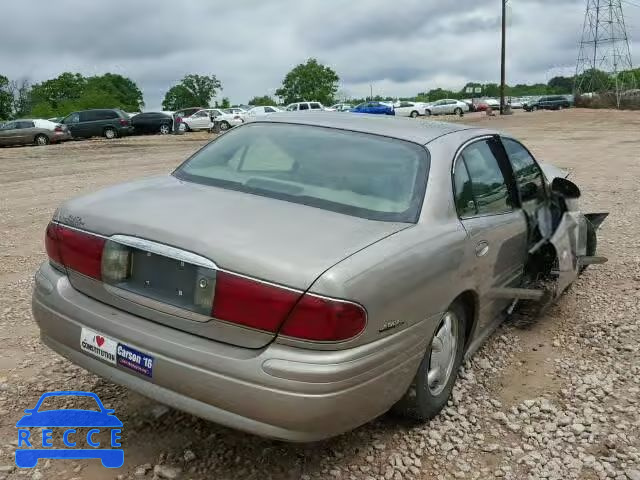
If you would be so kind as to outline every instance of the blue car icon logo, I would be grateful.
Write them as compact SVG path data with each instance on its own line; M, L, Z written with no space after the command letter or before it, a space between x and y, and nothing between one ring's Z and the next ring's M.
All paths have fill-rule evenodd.
M39 459L100 459L104 467L111 468L120 468L124 462L124 454L119 441L123 424L114 414L114 410L105 408L97 395L91 392L69 391L57 391L43 394L33 409L25 409L26 414L17 422L18 432L18 448L15 453L15 461L17 466L21 468L31 468L35 467ZM46 398L62 396L83 397L89 397L95 400L99 410L63 409L38 411ZM102 428L110 430L110 448L102 448L96 437L100 433ZM53 429L62 429L62 439L66 448L53 448ZM33 427L42 428L42 439L35 438L35 432L27 429ZM91 428L84 437L75 428ZM85 439L89 448L74 448Z

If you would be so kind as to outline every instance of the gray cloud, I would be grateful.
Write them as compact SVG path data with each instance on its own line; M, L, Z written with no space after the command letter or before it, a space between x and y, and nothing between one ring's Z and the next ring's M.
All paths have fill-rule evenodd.
M387 95L411 95L437 86L459 88L467 81L497 82L499 78L499 38L500 6L498 0L458 0L452 3L433 0L362 0L350 2L335 0L248 0L226 3L198 0L159 2L155 0L111 0L107 2L60 0L53 2L23 0L19 2L4 2L1 8L3 22L0 32L0 73L14 79L27 77L34 83L70 70L89 75L110 71L132 77L144 91L147 107L158 108L165 91L187 73L216 74L223 84L223 94L236 102L244 102L254 95L273 94L288 70L309 57L315 57L334 68L342 78L341 90L355 96L366 96L372 83L376 93ZM570 73L574 67L584 11L584 0L520 0L510 2L508 57L508 82L513 83L544 81L559 73ZM640 8L626 5L627 23L637 51L640 47Z

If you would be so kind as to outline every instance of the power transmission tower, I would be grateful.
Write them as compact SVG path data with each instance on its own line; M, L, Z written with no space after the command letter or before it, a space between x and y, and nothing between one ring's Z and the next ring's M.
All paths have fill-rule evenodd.
M620 107L620 100L625 91L636 88L637 80L634 75L628 37L625 22L622 6L622 0L587 0L583 29L576 69L575 86L575 95L587 93L615 93L616 105Z

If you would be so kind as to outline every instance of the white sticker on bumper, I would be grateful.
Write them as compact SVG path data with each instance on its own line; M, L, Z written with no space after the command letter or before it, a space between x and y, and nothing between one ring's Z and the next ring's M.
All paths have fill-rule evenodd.
M104 361L114 365L116 364L117 342L101 334L86 328L82 328L80 342L81 350Z

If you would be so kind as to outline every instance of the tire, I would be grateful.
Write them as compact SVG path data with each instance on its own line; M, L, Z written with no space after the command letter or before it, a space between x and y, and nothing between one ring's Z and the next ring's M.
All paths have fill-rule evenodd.
M531 111L536 111L538 110L538 106L532 106L531 109Z
M220 130L222 131L226 131L230 129L231 125L226 121L222 121L221 123L220 121Z
M184 127L184 132L188 132L192 131L188 124L184 123L186 122L181 122L181 126L182 124Z
M411 112L410 115L411 118L416 118L420 115L419 114L418 112L414 110L414 111Z
M117 133L115 129L111 127L108 127L104 129L103 134L105 138L111 140L116 138L117 137Z
M163 124L160 126L159 133L162 135L166 135L170 133L171 131L171 126L167 124Z
M50 140L46 135L42 134L37 134L34 139L34 143L38 146L45 146L50 144Z
M431 117L432 113L430 110L426 110L425 112L425 116L429 117L430 115Z
M454 110L454 114L461 117L462 115L463 117L463 110L459 107Z
M425 421L435 417L444 408L451 394L464 354L466 324L468 320L464 306L457 302L450 306L443 316L430 341L423 359L412 383L405 395L393 408L396 413L417 421ZM455 351L446 348L447 338L451 346L455 345ZM438 369L433 362L439 358L442 368ZM447 335L447 326L451 334ZM431 375L433 380L428 380Z

